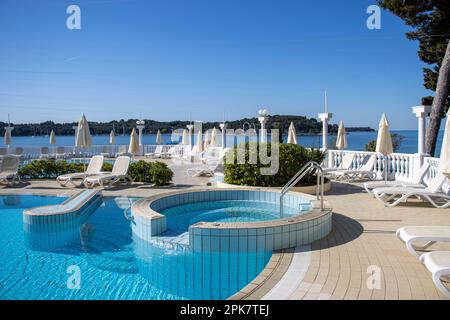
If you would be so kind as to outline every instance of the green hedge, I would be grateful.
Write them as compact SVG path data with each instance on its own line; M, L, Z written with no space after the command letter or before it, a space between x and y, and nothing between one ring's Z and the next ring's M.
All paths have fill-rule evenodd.
M131 164L129 170L129 174L135 182L140 182L151 183L157 185L165 185L171 182L174 174L172 170L164 163L160 162L146 162L142 160Z
M54 179L61 175L70 173L83 172L85 168L85 165L78 163L69 163L63 160L35 160L19 169L19 173L22 179ZM154 162L148 163L144 161L139 161L131 164L128 173L135 182L140 182L151 183L157 185L164 185L170 183L173 177L173 172L166 164L159 162ZM105 162L102 167L102 171L108 172L112 171L113 164Z
M285 185L307 162L311 161L322 162L324 157L324 153L316 149L308 150L301 146L292 144L279 144L279 171L274 175L261 175L261 168L269 166L260 163L258 158L258 164L252 164L248 163L249 157L250 144L257 144L251 148L267 147L269 157L270 155L271 143L263 144L259 144L255 142L247 142L245 145L245 164L237 164L235 160L234 163L227 163L225 160L225 174L224 181L231 184L251 186L274 187L281 187ZM315 183L315 176L307 176L302 180L303 184L311 184ZM238 147L233 147L235 148L227 152L234 152L234 159L238 159L236 155ZM241 144L240 148L244 147Z

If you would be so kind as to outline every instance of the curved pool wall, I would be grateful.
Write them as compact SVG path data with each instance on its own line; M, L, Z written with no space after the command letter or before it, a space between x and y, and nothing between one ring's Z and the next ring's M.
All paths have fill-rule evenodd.
M312 243L328 235L332 227L332 211L325 202L326 210L321 210L315 197L294 192L290 192L285 195L283 203L285 211L290 213L288 217L268 221L254 222L221 223L209 222L199 222L189 226L189 246L193 251L212 252L263 252L290 248ZM255 201L272 206L280 204L280 194L278 190L250 188L246 189L234 189L179 191L155 196L136 202L132 208L132 213L134 221L132 228L134 234L143 240L150 241L157 239L167 231L167 225L166 216L160 213L169 208L193 203L222 201L226 200ZM291 214L294 209L305 205L306 200L311 204L311 210L298 215Z

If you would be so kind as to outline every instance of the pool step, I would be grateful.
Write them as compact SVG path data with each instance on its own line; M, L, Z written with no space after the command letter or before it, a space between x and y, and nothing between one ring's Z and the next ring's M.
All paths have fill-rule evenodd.
M96 210L103 204L102 192L98 190L86 190L75 195L59 205L45 206L24 210L23 215L23 222L27 247L33 250L43 251L47 251L69 245L81 237L79 228L92 214Z

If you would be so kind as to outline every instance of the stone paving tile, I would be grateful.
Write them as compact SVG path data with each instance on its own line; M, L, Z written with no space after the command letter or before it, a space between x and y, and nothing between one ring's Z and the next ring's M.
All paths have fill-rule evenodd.
M450 225L450 217L448 209L441 210L422 205L418 206L409 204L394 208L387 208L364 192L358 184L348 184L334 183L332 191L326 195L333 208L333 229L328 237L312 244L312 259L315 263L310 265L303 282L292 295L290 299L330 299L334 300L349 299L359 299L363 300L374 299L446 299L436 288L431 279L431 275L417 259L408 253L403 243L396 238L395 231L400 227L410 225ZM374 266L380 267L381 273L379 289L369 289L366 283L370 276L367 269ZM450 243L439 243L428 250L450 250Z

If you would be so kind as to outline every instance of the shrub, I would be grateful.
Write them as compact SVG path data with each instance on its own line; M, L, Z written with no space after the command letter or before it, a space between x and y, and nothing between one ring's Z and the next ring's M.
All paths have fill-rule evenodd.
M263 144L259 144L255 142L247 142L245 145L245 158L246 160L244 164L237 164L236 155L238 146L227 152L234 152L235 163L225 163L225 182L232 184L252 186L273 187L283 187L308 161L315 161L319 163L323 160L324 154L320 150L312 149L310 150L298 145L290 144L279 144L279 171L274 175L261 175L261 168L270 166L261 164L258 158L258 163L254 164L249 164L249 149L250 144L257 144L256 148L267 147L269 157L271 154L271 143ZM309 184L315 182L315 176L311 175L304 178L302 182ZM241 144L240 148L244 147Z
M152 183L156 185L165 185L171 182L173 176L173 172L165 163L159 162L146 162L142 160L131 164L129 170L129 174L135 182L139 182Z
M54 179L60 175L69 173L82 172L84 169L84 165L79 163L69 163L63 160L35 160L30 163L24 166L19 169L19 175L24 179Z
M19 169L20 176L24 179L54 179L61 175L70 173L83 172L85 169L85 165L80 163L69 163L63 160L35 160ZM144 161L140 161L131 164L128 172L135 182L141 182L152 183L156 185L164 185L170 183L173 177L173 172L166 164L159 162L148 163ZM113 166L111 163L105 162L102 167L102 171L108 172L112 171Z
M404 139L404 136L399 134L393 133L391 133L392 142L393 146L393 151L396 152L400 147ZM369 141L370 142L365 145L365 151L374 152L376 151L376 145L377 141L375 140Z

